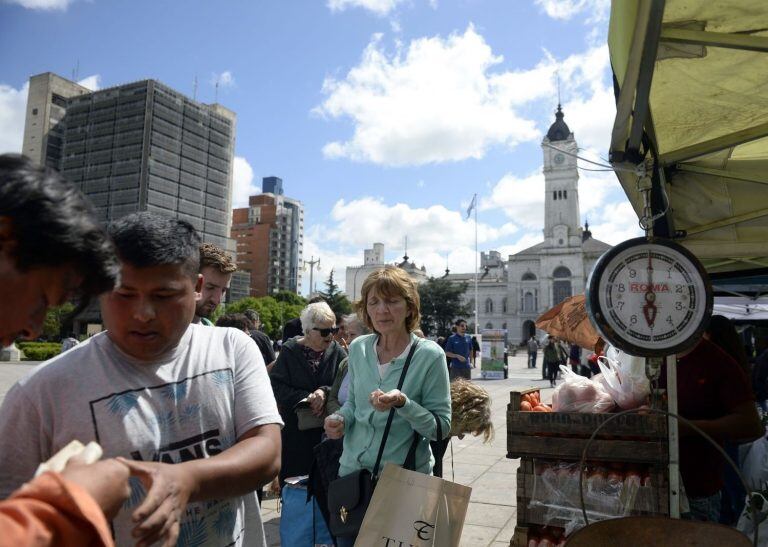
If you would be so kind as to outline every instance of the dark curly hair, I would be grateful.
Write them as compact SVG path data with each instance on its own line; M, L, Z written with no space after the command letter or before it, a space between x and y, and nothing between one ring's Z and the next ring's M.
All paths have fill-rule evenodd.
M34 268L70 265L82 280L74 296L80 300L78 311L86 307L90 298L114 288L119 275L119 267L114 248L105 230L99 223L91 206L83 194L54 170L36 165L29 158L16 154L0 154L0 216L10 219L13 240L17 243L12 253L16 268L23 272Z

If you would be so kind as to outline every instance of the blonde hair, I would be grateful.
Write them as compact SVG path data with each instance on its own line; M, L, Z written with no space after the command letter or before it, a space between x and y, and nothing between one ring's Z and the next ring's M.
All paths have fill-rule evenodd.
M451 435L461 435L469 433L475 436L483 435L483 442L486 443L494 439L494 429L491 419L491 399L489 393L484 389L471 382L461 379L457 379L450 384L452 413L452 420Z
M200 245L200 270L205 267L214 267L223 274L235 272L237 270L237 266L230 256L222 249L210 243L204 243Z
M362 286L360 300L355 303L356 312L365 326L375 332L373 324L367 310L367 304L368 298L372 292L385 297L401 297L405 299L409 313L406 319L406 328L409 334L420 327L420 300L416 284L404 270L396 266L388 265L369 274Z

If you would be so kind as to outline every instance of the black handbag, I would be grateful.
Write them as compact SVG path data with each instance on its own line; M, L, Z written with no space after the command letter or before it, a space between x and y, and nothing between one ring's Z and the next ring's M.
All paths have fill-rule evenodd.
M332 534L337 537L353 537L357 535L362 524L367 509L373 494L385 445L396 410L392 407L389 414L375 464L372 471L361 469L331 482L328 489L328 505L330 516L329 528ZM418 341L414 341L408 355L396 389L401 389ZM414 460L415 450L420 438L416 433L405 462Z

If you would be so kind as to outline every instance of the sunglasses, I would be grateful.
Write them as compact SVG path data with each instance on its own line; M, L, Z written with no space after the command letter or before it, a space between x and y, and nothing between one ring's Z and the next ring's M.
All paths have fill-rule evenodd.
M322 337L326 337L332 334L336 334L339 330L339 327L323 328L318 328L316 327L311 330L318 331Z

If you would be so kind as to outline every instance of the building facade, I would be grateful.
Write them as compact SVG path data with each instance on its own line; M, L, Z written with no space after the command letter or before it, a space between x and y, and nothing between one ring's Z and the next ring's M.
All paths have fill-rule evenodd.
M299 292L303 260L303 242L304 220L303 206L301 202L283 195L282 180L276 177L267 177L262 180L264 193L249 197L249 207L233 209L231 236L236 243L237 261L239 267L250 274L250 296L257 297L271 295L281 291ZM273 192L266 192L267 188Z
M234 145L236 124L236 114L222 106L200 104L155 80L145 80L92 92L55 75L43 74L31 78L24 150L37 159L57 169L89 197L100 220L107 222L137 211L152 211L189 221L200 233L203 240L234 252L234 243L229 240ZM34 141L43 142L43 150L35 150Z
M58 169L60 164L64 137L63 132L64 127L61 123L66 114L68 100L75 97L92 93L89 89L55 74L48 72L30 78L24 130L22 153L41 165L45 165Z
M508 344L520 344L535 333L535 320L544 312L572 295L585 293L588 276L597 260L611 246L593 238L587 224L583 229L580 224L578 184L579 179L575 155L578 149L574 136L565 122L562 110L559 105L554 120L542 142L543 170L545 181L544 241L508 257L505 262L496 250L481 254L481 269L478 276L478 307L479 329L506 329ZM464 298L470 310L475 310L474 274L449 274L448 279L469 284ZM469 316L468 321L473 322L474 318Z
M362 286L368 275L386 265L384 257L384 243L374 243L371 249L364 249L364 259L362 265L353 267L347 267L345 273L345 294L350 301L354 302L360 299ZM402 261L395 264L406 271L409 275L417 284L426 281L427 277L426 269L423 265L419 267L413 262L409 262L409 258L406 253Z

